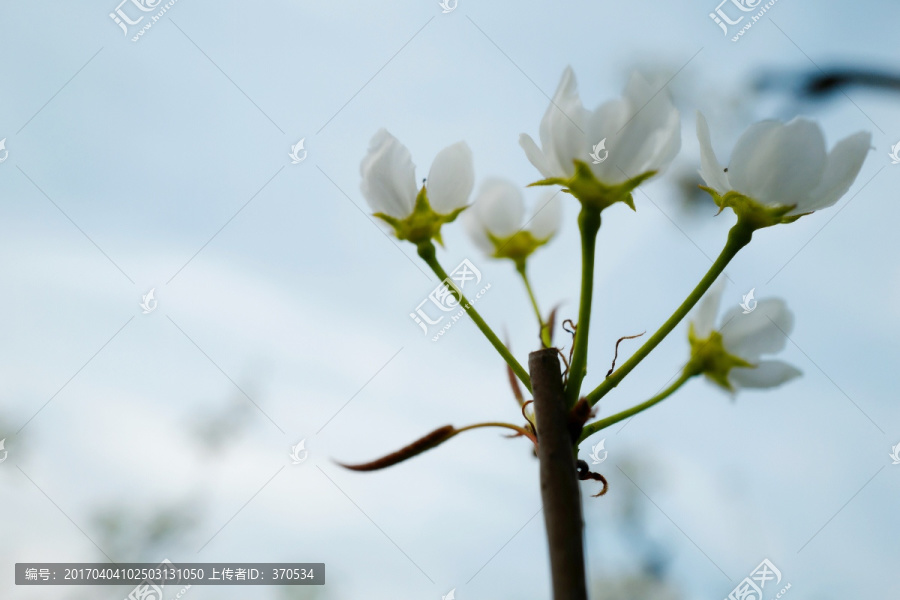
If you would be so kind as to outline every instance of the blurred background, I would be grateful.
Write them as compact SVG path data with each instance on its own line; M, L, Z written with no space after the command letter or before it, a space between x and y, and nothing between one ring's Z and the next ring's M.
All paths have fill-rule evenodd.
M709 13L742 14L731 2L469 2L445 14L436 0L385 3L178 1L134 42L142 24L118 26L109 13L144 14L132 2L0 3L0 136L9 155L0 165L0 435L8 454L0 466L0 598L124 599L129 587L16 587L12 571L16 561L326 562L326 587L253 587L253 598L443 598L548 598L549 576L535 460L526 441L479 429L385 472L362 474L342 470L334 461L361 462L383 455L444 424L521 420L500 359L468 319L433 343L408 316L438 283L417 259L413 246L391 240L371 218L359 190L359 164L375 131L384 126L408 146L422 178L438 150L463 138L473 149L477 177L504 176L524 186L540 177L517 144L520 132L534 135L566 64L573 66L587 108L619 95L631 70L639 69L673 97L682 114L683 149L669 171L636 193L636 214L620 204L605 213L599 241L588 388L601 382L619 337L656 329L704 274L735 218L698 192L695 110L706 114L721 161L753 120L808 115L821 122L829 145L860 129L873 132L873 149L851 191L832 209L760 233L730 266L724 303L736 306L746 292L787 298L797 322L783 357L805 375L780 389L728 396L699 379L653 410L589 439L581 454L605 439L608 495L594 500L595 484L583 484L589 566L595 598L722 599L765 558L780 568L790 598L898 597L900 467L888 455L900 439L898 390L900 169L888 155L900 138L898 3L779 0L734 43L740 24L719 28ZM439 257L448 270L468 257L492 286L477 308L521 359L538 344L529 302L512 267L481 256L458 225L446 227ZM529 263L541 307L559 306L560 319L576 317L579 264L575 201L569 199L560 236ZM679 369L688 355L683 325L599 406L599 415L610 415L654 395ZM247 588L194 586L184 598L247 598ZM302 138L307 158L294 165L288 153ZM158 308L144 315L139 303L152 288ZM290 449L302 440L309 456L293 465ZM620 362L638 346L623 341Z

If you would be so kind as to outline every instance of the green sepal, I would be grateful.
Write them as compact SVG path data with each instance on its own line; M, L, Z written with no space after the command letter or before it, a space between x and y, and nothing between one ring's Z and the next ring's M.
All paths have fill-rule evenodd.
M441 225L454 221L462 211L469 207L464 206L446 214L437 213L432 209L428 200L424 184L417 195L413 211L409 216L399 219L377 211L374 216L384 221L393 227L396 237L401 240L407 240L417 245L434 239L442 246Z
M550 178L534 182L529 186L538 186L559 185L564 187L566 192L570 193L584 205L591 206L601 211L617 202L623 202L633 210L636 210L632 194L633 190L646 180L655 175L658 171L648 171L618 184L610 185L604 183L597 179L587 163L577 159L573 161L575 168L574 175L568 178Z
M703 374L715 383L730 392L735 392L734 388L728 379L728 375L733 368L755 368L757 365L751 363L726 351L723 344L721 333L714 330L707 338L698 339L692 322L689 326L688 336L691 348L691 359L685 367L685 372L694 375Z
M755 200L734 190L729 191L722 195L710 187L701 185L700 188L709 193L721 211L728 207L732 208L738 219L754 230L784 223L790 223L810 213L805 213L797 215L786 215L796 207L796 205L782 206L769 206L762 204Z
M499 237L495 236L489 232L486 232L488 238L494 246L493 258L506 258L511 260L516 264L517 268L524 268L527 258L538 248L549 242L552 236L542 239L537 238L529 231L525 230L521 230L510 236L506 237Z

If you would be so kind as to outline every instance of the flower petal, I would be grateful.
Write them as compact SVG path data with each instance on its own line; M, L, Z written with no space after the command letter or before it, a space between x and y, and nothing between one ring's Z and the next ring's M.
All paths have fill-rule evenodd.
M559 228L562 216L562 202L560 197L561 192L543 194L534 208L534 212L528 228L532 235L539 240L546 240L554 236Z
M791 214L799 214L829 207L836 203L848 190L855 180L871 147L871 132L858 132L839 141L828 155L824 173L818 186L810 192L807 198L799 204Z
M740 388L769 388L778 386L801 375L801 371L795 367L782 361L773 360L759 362L756 368L733 368L728 375L731 383Z
M659 130L660 134L659 143L652 145L657 150L646 170L655 170L662 173L671 163L677 155L681 148L681 121L680 112L673 105L673 109L669 114L665 125Z
M796 118L786 124L766 121L751 126L739 140L729 166L729 179L734 189L764 204L787 206L800 203L819 183L824 172L827 155L824 137L821 129L815 122L801 118Z
M461 141L440 151L435 158L430 169L426 185L426 189L430 205L434 211L440 214L447 214L468 204L470 194L474 186L474 168L472 154L468 145Z
M698 111L696 116L697 120L696 126L701 155L701 166L699 173L705 182L707 186L712 188L721 195L732 189L728 176L721 164L718 162L711 144L709 128L708 124L703 114Z
M520 134L519 143L525 152L528 159L532 164L545 178L565 177L566 173L560 171L552 165L543 152L528 134Z
M704 339L708 337L715 327L716 319L719 309L721 297L726 282L725 278L720 276L713 284L704 295L696 309L691 321L693 325L694 332L698 339Z
M677 153L681 146L680 129L680 118L677 111L669 114L669 122L663 126L647 133L643 143L625 165L616 164L627 173L629 178L651 171L659 172L665 169Z
M577 91L577 82L572 67L566 67L556 92L542 120L539 133L544 154L551 168L557 175L570 176L574 173L573 159L582 159L588 155L584 129L587 113L584 109Z
M735 307L723 317L723 324L720 329L723 344L728 352L751 362L756 362L761 355L781 351L787 343L787 337L793 329L793 315L782 299L775 298L759 300L755 310L745 315L739 307Z
M525 212L523 199L519 187L508 180L496 178L492 178L484 181L479 189L474 205L468 212L476 216L485 230L497 237L507 237L514 234L520 229Z
M489 256L493 255L495 248L493 243L488 236L485 228L480 218L476 213L476 209L478 205L477 200L475 205L462 213L460 218L471 240L480 251Z
M623 145L622 136L622 130L631 115L629 103L623 99L615 99L603 103L587 117L588 152L582 159L590 165L595 177L609 185L621 183L627 179L627 174L617 167L618 163L617 158ZM605 139L605 150L609 152L608 160L594 164L590 154L595 144L598 144ZM600 151L601 159L604 154Z
M617 139L614 162L630 178L650 170L661 170L666 167L680 147L680 117L666 90L655 89L639 73L633 72L622 96L628 104L629 115Z
M412 162L409 150L385 129L380 129L372 138L368 152L361 162L360 170L362 178L361 191L373 212L381 212L394 218L403 218L411 214L414 206L417 189L415 179L415 167Z

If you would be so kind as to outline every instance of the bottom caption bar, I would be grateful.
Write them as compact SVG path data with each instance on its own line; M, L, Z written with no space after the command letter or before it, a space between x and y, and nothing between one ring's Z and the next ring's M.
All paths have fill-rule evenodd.
M15 563L15 585L135 585L136 598L154 597L151 592L157 592L156 597L161 597L160 591L167 587L199 585L325 585L325 563L182 563L176 564L167 559L158 564L152 563Z

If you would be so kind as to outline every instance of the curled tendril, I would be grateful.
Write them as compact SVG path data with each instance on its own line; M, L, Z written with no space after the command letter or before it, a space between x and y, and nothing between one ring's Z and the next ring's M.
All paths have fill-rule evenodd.
M523 416L526 421L523 429L528 432L529 438L533 443L533 454L536 458L538 445L536 425L532 418L527 414L526 409L528 405L533 403L533 399L523 403L521 410ZM508 437L517 437L525 434L514 434Z
M523 417L524 417L531 429L531 430L536 431L536 427L535 424L525 411L528 405L533 403L533 400L529 400L522 405L521 409Z
M609 486L608 482L602 474L592 472L585 461L579 459L576 464L577 473L579 480L593 480L600 481L603 485L602 489L598 493L593 495L592 497L598 497L607 493Z
M570 366L567 358L565 354L561 350L557 348L557 351L566 368L564 372L563 371L563 376L565 376L566 375L568 371Z
M563 374L565 384L568 380L568 374L572 360L572 358L574 351L574 340L578 326L570 319L563 320L562 326L563 330L572 335L573 340L569 351L568 360L564 356L561 351L559 351L566 366L566 369ZM568 323L569 327L566 327Z
M614 371L617 358L619 344L624 340L629 339L634 339L643 336L646 332L646 331L639 334L628 336L624 336L618 339L615 346L615 352L611 367L607 373L605 377L609 377Z

